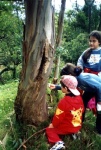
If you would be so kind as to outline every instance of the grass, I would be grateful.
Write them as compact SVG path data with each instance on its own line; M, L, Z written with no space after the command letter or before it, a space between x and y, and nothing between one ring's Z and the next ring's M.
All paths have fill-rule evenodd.
M8 82L8 83L4 85L0 85L0 141L3 141L5 143L8 137L8 134L10 130L11 126L11 117L14 113L14 109L13 111L14 105L14 100L16 96L18 83L17 81L12 81L14 82ZM1 142L1 145L0 150L5 148L4 147Z
M49 113L49 120L48 120L40 125L40 127L36 128L35 126L31 125L27 125L18 124L15 120L15 116L13 108L14 106L14 102L17 92L18 81L13 81L4 85L0 85L0 150L17 150L24 140L28 140L20 149L21 150L25 150L27 147L27 150L49 150L50 146L47 141L47 139L44 131L39 131L41 130L46 127L47 127L53 114L56 104L56 102L54 101L49 103L48 105L50 106ZM81 136L80 140L74 140L68 135L63 136L62 138L65 143L66 147L67 150L100 150L101 148L101 137L100 137L94 132L95 122L96 118L93 115L91 111L87 111L86 116L86 118L81 131ZM59 97L61 97L61 91L59 94ZM50 96L49 97L48 95L48 101L50 98ZM49 96L50 94L50 90L49 92L48 90ZM28 139L30 137L31 137L29 140Z

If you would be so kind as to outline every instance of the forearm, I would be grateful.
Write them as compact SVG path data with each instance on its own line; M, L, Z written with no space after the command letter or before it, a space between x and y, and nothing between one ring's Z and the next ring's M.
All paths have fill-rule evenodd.
M59 85L57 85L49 83L48 85L51 90L54 90L52 89L57 90L61 90L61 86Z
M81 67L83 70L84 65L82 57L82 55L81 55L78 60L77 62L77 66Z
M55 85L55 89L57 90L61 90L61 86L59 85Z

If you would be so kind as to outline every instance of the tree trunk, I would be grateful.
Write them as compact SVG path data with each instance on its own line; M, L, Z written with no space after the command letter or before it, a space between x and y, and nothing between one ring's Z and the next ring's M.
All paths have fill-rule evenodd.
M60 61L60 55L56 56L55 60L56 58L55 63L55 68L54 79L58 80L59 74ZM55 84L56 84L56 83L55 82Z
M58 25L57 34L56 39L55 48L58 48L61 44L62 37L63 27L64 16L65 8L66 0L61 0L61 9L59 14ZM54 77L53 81L56 82L54 81L58 81L59 73L60 59L60 54L58 54L55 59L55 70Z
M51 5L51 0L25 0L25 4L26 16L24 39L23 46L23 63L22 67L20 83L19 84L17 96L15 102L15 107L16 119L21 122L21 121L37 125L46 120L47 118L48 110L47 112L46 96L46 92L47 84L53 62L54 50L54 26L53 9Z
M101 31L101 4L100 6L99 15L99 19L98 30Z

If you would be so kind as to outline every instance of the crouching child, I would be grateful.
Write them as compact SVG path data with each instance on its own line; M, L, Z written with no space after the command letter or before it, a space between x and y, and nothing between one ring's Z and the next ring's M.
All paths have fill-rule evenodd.
M61 138L60 139L60 135L73 134L75 134L79 132L82 126L82 115L84 111L84 107L82 97L80 95L79 91L77 89L77 84L78 84L77 80L74 76L68 75L63 75L60 81L61 85L61 89L64 94L65 92L65 95L59 102L57 106L57 108L51 123L50 124L46 129L46 133L49 143L53 145L51 149L49 150L58 150L65 149L65 145Z

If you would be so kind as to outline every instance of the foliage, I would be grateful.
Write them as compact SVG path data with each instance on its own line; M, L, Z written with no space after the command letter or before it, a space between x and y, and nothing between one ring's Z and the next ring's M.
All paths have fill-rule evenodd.
M76 63L78 59L81 54L87 47L88 34L84 34L82 33L80 34L76 37L74 37L76 38L67 43L65 41L63 45L64 49L64 50L61 55L62 58L65 63L69 62Z
M13 12L12 5L9 4L12 4L8 2L10 1L7 1L3 2L5 1L0 1L0 16L3 10L4 11L8 13L10 13L12 10Z
M21 54L21 47L22 31L22 22L20 18L18 18L18 16L12 11L15 10L11 7L14 7L8 3L6 3L0 2L1 6L2 6L1 9L2 7L0 14L0 53L2 54L2 58L0 58L0 64L4 66L3 69L7 68L6 71L10 71L9 70L13 71L13 78L17 77L16 76L16 66L18 66L21 62L22 57ZM4 71L0 71L2 72L0 74L4 73Z
M83 32L84 31L87 31L88 25L88 20L83 11L81 9L77 14L75 20L76 20L73 24L74 27L77 28L81 28Z
M90 28L91 31L96 29L97 30L101 29L100 19L100 15L101 9L100 7L97 7L97 5L93 5L91 8L91 15L90 22L90 26L91 30ZM86 27L86 31L89 31L87 30L88 28L87 27L89 24L89 13L88 13L89 11L89 7L86 5L85 5L82 10L85 15L86 19L85 17L86 23L85 25L87 25Z
M66 42L71 42L69 41L75 39L75 37L81 33L85 33L88 32L89 20L89 13L88 15L89 10L88 6L84 5L84 7L77 9L75 8L74 10L70 10L65 13L64 22L63 40L64 42L64 38ZM97 30L101 30L101 22L100 24L101 20L100 22L101 18L100 15L101 11L101 7L97 7L96 5L93 5L91 9L91 17L90 19L91 31L96 29Z

